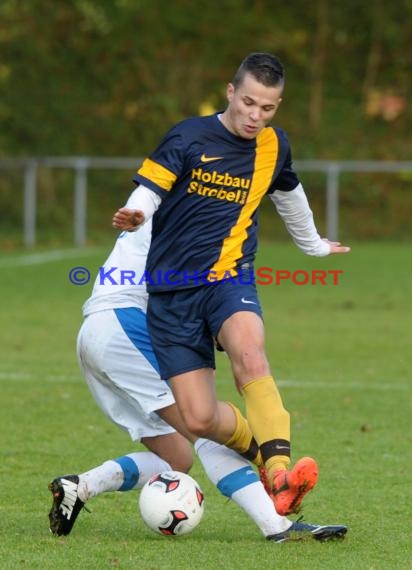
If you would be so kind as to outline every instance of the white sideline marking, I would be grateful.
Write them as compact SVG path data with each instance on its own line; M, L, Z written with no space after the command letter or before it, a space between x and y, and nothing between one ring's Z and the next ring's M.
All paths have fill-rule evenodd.
M10 267L25 266L46 263L79 257L79 258L93 255L102 248L89 248L85 250L81 249L55 250L46 252L30 254L15 258L0 260L0 268Z
M372 382L368 384L360 382L338 382L294 380L281 379L276 382L281 387L285 387L303 389L351 389L376 391L401 390L409 390L410 388L406 382L404 384L396 383L387 383L377 384ZM63 375L45 375L22 372L0 372L0 381L9 380L32 381L30 380L39 379L50 382L77 382L82 379L81 375L77 376ZM221 382L231 382L231 380L225 379L220 379ZM219 383L219 379L216 381Z
M311 381L285 380L276 380L277 384L282 387L298 388L300 389L304 388L317 389L329 389L333 388L344 389L360 389L380 391L393 390L408 390L412 387L405 382L404 384L394 383L384 383L376 384L372 380L370 384L358 382Z
M37 379L41 379L42 381L57 382L76 382L82 379L81 375L77 376L59 375L47 375L35 374L23 372L22 373L16 372L0 372L0 381L12 380L15 381L31 381Z

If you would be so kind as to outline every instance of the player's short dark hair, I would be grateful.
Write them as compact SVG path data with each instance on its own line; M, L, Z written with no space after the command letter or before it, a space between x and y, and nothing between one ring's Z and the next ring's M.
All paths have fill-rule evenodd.
M271 87L283 86L284 82L284 68L278 57L267 53L254 52L249 54L242 62L235 74L232 82L235 87L238 87L243 81L246 74L250 74L259 82L266 86Z

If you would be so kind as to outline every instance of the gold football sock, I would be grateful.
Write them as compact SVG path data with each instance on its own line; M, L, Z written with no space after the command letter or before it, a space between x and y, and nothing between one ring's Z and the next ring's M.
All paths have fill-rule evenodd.
M256 441L246 419L242 414L239 409L230 402L226 402L232 409L236 418L236 428L230 439L224 444L258 466L262 466L263 463L260 451Z
M272 376L267 376L252 380L243 386L242 390L245 400L248 423L259 446L263 461L271 478L275 470L286 469L290 462L290 416L284 407L279 392Z

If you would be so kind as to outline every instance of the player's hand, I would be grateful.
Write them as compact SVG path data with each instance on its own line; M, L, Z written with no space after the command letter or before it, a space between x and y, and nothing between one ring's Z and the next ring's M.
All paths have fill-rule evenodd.
M124 231L133 231L137 229L140 225L144 223L145 219L143 211L133 209L125 208L120 208L114 215L112 219L112 227Z
M325 238L325 239L322 240L324 241L330 245L330 254L349 253L351 250L351 248L347 246L342 246L340 242L334 242L329 240Z

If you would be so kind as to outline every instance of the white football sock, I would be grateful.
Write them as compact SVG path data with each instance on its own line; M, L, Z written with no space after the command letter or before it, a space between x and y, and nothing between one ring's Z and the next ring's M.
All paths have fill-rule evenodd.
M99 466L79 475L78 497L84 502L104 492L113 491L126 491L141 488L149 480L152 475L165 471L171 470L170 465L154 453L150 452L135 452L114 460L108 460Z
M292 523L288 518L278 515L272 501L266 492L260 480L248 461L232 450L209 440L199 439L194 443L197 454L209 478L223 495L230 498L241 507L256 524L265 536L281 533L288 529Z

